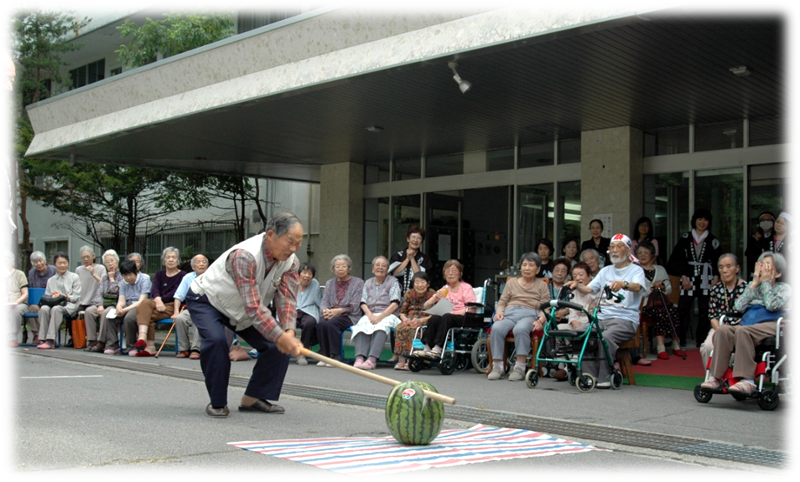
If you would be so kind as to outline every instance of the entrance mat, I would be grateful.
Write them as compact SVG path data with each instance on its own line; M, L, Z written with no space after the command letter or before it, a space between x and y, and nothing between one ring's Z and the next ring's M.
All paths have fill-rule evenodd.
M370 475L394 473L493 461L584 452L602 449L532 431L492 427L479 424L467 430L445 430L429 445L402 445L391 436L379 438L321 438L315 439L230 442L229 445L263 454L308 464L335 472L352 475Z
M705 379L704 377L694 377L646 374L637 372L635 375L636 386L640 386L689 390L693 390L698 383L702 383Z

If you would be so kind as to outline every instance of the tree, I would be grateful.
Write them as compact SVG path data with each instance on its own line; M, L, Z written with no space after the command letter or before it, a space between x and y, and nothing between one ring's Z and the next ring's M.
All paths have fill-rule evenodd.
M120 61L128 68L138 67L190 50L200 47L231 36L235 33L231 14L207 13L172 13L163 15L167 18L160 20L153 20L148 17L142 26L138 26L133 22L127 19L121 26L117 27L123 38L132 36L131 42L127 45L121 45L117 51Z
M252 183L249 177L235 176L216 175L208 177L210 193L212 199L223 199L231 201L234 207L234 224L237 243L245 239L245 229L247 217L246 211L248 203L253 202L256 206L262 223L262 227L266 227L267 217L263 209L260 199L260 186L257 180Z
M29 256L32 250L29 223L27 217L27 186L33 185L33 180L27 169L38 161L31 159L23 159L33 137L33 131L26 113L22 107L48 97L50 93L50 88L61 88L70 81L61 72L63 54L81 48L83 44L69 41L69 36L78 34L89 22L89 18L78 20L68 13L46 12L38 10L19 12L13 19L13 37L12 41L14 61L18 66L14 89L14 99L16 124L14 148L17 180L19 187L19 200L16 209L20 217L22 237L20 249L21 258L28 264ZM18 199L12 198L16 205Z

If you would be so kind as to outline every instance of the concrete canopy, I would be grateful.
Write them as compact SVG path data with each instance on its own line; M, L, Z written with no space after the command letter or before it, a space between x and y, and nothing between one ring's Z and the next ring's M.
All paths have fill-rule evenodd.
M578 137L581 131L629 125L644 131L663 127L724 122L739 119L773 119L782 130L785 75L783 38L785 21L776 16L712 16L673 10L631 13L624 11L547 11L510 7L484 11L410 14L364 12L348 8L312 12L74 90L28 107L36 134L27 156L315 181L319 181L320 165L347 162L363 163L504 147L558 138ZM447 64L457 60L459 74L474 86L462 95ZM745 65L750 76L735 76L729 69ZM379 133L366 130L379 125Z

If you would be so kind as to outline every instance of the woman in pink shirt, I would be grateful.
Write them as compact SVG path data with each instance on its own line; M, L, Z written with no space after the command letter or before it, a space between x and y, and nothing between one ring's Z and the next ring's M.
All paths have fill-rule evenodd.
M416 355L428 356L437 358L441 356L442 348L444 346L448 330L455 325L463 325L466 311L466 303L475 303L473 287L462 280L463 267L458 260L450 259L444 265L443 272L446 285L439 290L423 305L423 309L429 309L443 298L447 298L454 305L450 313L440 316L432 315L427 324L427 328L423 334L422 340L425 345L423 353L415 352Z

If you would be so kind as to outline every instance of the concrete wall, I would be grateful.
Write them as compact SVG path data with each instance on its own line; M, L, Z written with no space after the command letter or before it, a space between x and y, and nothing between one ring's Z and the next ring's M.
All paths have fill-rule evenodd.
M364 170L362 165L353 163L341 163L321 166L319 241L319 249L315 256L318 261L317 279L322 284L333 276L329 268L331 259L338 254L347 254L353 261L352 276L364 277L362 265L363 257L363 215L364 207L363 192Z

